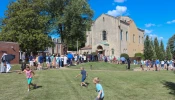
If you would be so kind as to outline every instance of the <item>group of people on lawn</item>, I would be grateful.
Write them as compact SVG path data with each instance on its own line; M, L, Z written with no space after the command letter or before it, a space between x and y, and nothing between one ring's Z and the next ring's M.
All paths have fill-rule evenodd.
M143 69L141 70L144 70L144 66L148 67L147 68L147 70L151 70L149 69L152 68L157 71L160 71L162 69L171 70L175 70L175 60L164 60L160 61L159 59L155 60L141 60L140 63L141 66L139 66ZM135 59L133 63L134 63L134 65L140 64L139 63L139 61L138 63Z
M39 54L35 56L35 57L31 54L29 58L29 65L31 66L35 66L36 69L39 70L43 69L44 65L44 61L45 59L46 63L48 69L53 68L60 68L64 66L68 66L66 65L71 64L71 59L68 58L67 55L54 54L52 55L47 53L44 59L44 55L43 57L42 53Z

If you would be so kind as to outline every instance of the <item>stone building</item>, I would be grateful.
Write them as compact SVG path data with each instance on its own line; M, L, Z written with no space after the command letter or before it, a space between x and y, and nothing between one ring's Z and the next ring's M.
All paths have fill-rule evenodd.
M59 38L52 38L52 42L53 41L55 45L52 49L52 47L48 47L47 51L48 49L48 53L53 54L59 54L63 55L64 54L63 51L63 45L61 43L61 39Z
M115 17L105 14L103 14L97 18L93 23L91 27L91 30L86 32L87 39L86 42L85 47L84 47L80 49L80 53L88 52L89 53L95 52L108 56L113 56L111 55L118 57L123 53L127 53L130 57L134 57L135 53L143 53L144 43L144 30L138 28L135 23L131 18L127 16Z

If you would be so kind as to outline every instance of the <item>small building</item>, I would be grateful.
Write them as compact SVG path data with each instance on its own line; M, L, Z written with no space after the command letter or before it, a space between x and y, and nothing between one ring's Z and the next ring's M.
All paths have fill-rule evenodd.
M53 38L52 41L54 42L55 46L53 48L51 47L48 48L48 52L51 54L61 54L62 56L63 52L63 46L60 41L60 37L59 39Z
M3 53L11 54L15 55L15 59L11 61L11 64L19 64L19 44L15 42L6 42L0 41L0 57L2 57Z

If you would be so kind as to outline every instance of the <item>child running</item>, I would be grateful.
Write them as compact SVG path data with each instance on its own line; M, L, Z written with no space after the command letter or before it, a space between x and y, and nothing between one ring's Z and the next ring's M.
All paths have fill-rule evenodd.
M26 76L28 84L28 91L30 91L30 85L31 85L35 88L36 88L36 84L33 84L32 82L32 78L35 73L32 71L28 65L26 65L26 68L23 72L27 73L26 74Z
M80 69L81 70L81 74L78 74L76 77L76 78L81 75L82 75L81 86L85 85L86 86L88 85L84 82L88 74L84 69L82 66Z
M97 77L93 79L93 82L96 86L96 90L98 93L98 94L95 100L103 100L104 98L104 92L101 84L99 84L100 81L98 77Z

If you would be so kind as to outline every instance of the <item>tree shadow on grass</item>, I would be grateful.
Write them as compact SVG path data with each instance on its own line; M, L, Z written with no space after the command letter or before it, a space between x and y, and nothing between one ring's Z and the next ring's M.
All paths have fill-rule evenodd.
M90 83L86 82L84 82L87 84L88 87Z
M163 81L162 83L164 86L165 87L169 90L172 90L168 93L174 95L175 95L175 83L173 82Z

